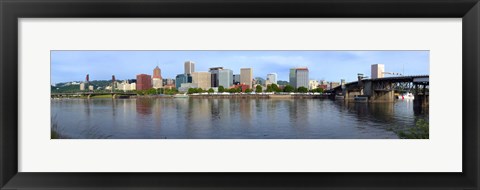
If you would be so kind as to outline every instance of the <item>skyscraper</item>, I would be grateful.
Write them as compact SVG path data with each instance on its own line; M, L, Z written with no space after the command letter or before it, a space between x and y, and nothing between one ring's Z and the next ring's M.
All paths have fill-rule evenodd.
M156 66L153 71L153 78L161 78L159 79L163 78L161 76L161 69L157 66Z
M192 77L190 75L184 74L178 74L175 79L175 85L176 89L179 89L181 86L181 84L190 83L192 82Z
M296 82L295 88L304 87L308 89L309 85L309 72L308 68L304 67L306 68L296 68L295 77L295 84Z
M137 80L136 89L139 90L147 90L152 88L152 80L150 75L144 74L140 74L136 76L136 82Z
M385 72L384 68L385 68L383 64L374 64L372 65L371 66L371 77L372 79L383 78L384 76L384 70Z
M196 84L199 87L197 88L201 88L207 90L211 87L211 73L207 72L192 72L192 83Z
M289 77L289 81L290 85L294 87L294 88L298 88L296 86L295 75L296 77L296 68L291 68L290 70Z
M234 84L236 85L240 83L240 74L234 74L233 77L233 84Z
M241 68L240 77L240 83L243 84L248 85L250 89L251 88L252 88L253 71L253 69L251 68Z
M270 84L277 84L277 74L275 73L269 73L271 74L267 74L267 76L266 80L268 80Z
M163 84L161 74L161 69L157 66L156 66L153 71L153 78L152 80L153 84L153 88L158 89L158 88L162 88L163 86Z
M183 73L186 74L193 74L191 73L195 72L195 63L191 61L186 61L184 65L185 72Z
M229 69L219 70L219 86L223 86L224 88L228 88L233 85L233 71Z
M209 71L211 74L211 87L218 87L219 85L219 73L222 69L223 71L223 67L212 67L214 68L210 68Z
M86 81L85 79L86 83L89 83L89 74L86 75Z

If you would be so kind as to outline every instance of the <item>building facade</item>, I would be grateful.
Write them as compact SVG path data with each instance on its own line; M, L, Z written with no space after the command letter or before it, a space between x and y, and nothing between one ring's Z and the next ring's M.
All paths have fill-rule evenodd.
M152 84L153 88L158 89L158 88L162 88L163 86L162 78L161 74L161 70L158 66L154 68L153 73Z
M219 85L219 73L222 69L223 71L223 67L212 67L214 68L210 68L209 71L211 74L211 87L218 87Z
M220 71L219 72L219 86L223 86L223 87L228 89L229 88L233 85L234 80L233 75L233 71L229 69L224 69Z
M192 81L192 79L191 75L187 74L178 74L175 79L175 85L176 89L179 89L180 88L182 84L189 83L193 82Z
M244 84L250 87L251 89L252 87L253 73L253 69L251 68L241 68L240 77L240 84Z
M152 88L152 80L150 75L144 74L140 74L136 76L136 82L137 80L136 89L139 90L147 90Z
M375 64L371 65L371 79L384 78L385 66L382 64Z
M330 82L330 89L332 89L336 87L340 86L340 83L338 82Z
M233 84L237 85L240 84L240 74L234 74L233 77Z
M303 87L308 88L309 86L309 72L308 68L304 67L306 68L296 68L295 75L295 81L296 85L295 88Z
M296 77L295 79L296 75L296 68L292 68L290 69L289 78L289 84L295 88L296 88L296 79L295 81Z
M83 91L85 90L85 83L81 83L80 86L80 90Z
M189 90L187 89L194 88L198 88L198 86L196 84L192 83L182 83L179 88L176 88L180 91L178 92L186 92Z
M211 73L207 72L192 72L192 82L193 84L198 86L198 88L201 88L207 90L211 87Z
M195 73L195 63L191 61L186 61L184 64L184 74L191 75L194 71Z
M269 73L271 74L267 74L267 76L266 80L269 81L270 84L277 84L277 73Z
M310 90L317 89L320 84L317 80L310 80L309 83L309 85L308 89Z
M136 90L136 86L135 83L129 83L129 81L127 80L125 80L120 83L121 82L116 82L116 88L114 89L125 91L123 92L134 90Z

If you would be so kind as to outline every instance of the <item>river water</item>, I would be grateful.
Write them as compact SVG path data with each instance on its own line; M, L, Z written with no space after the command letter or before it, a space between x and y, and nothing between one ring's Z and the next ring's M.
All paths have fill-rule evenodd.
M412 101L398 100L393 103L347 103L325 99L207 99L185 98L157 98L111 99L51 99L52 124L57 125L56 129L64 138L83 139L105 138L114 139L394 139L398 137L394 131L398 129L405 129L415 126L415 122L419 119L428 119L428 113L420 113L414 112Z

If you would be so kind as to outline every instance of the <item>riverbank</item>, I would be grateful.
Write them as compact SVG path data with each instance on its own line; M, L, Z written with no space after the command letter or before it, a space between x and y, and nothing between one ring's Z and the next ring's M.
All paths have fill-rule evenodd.
M179 97L178 98L222 98L233 99L239 98L250 99L270 99L268 98L277 99L327 99L328 97L327 95L311 94L190 94L190 95ZM96 95L89 97L94 99L101 98L113 98L120 99L124 98L128 99L137 98L176 98L175 95L142 95L124 96L120 96L114 97L111 95ZM72 96L68 97L57 97L54 99L71 98L88 99L88 96Z

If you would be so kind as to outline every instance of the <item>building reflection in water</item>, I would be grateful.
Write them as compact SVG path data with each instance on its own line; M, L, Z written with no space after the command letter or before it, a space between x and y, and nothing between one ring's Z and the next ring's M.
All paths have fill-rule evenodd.
M142 116L148 116L152 114L152 110L153 104L155 99L147 98L137 98L136 101L136 110L137 114L141 115Z
M250 127L252 126L251 120L252 116L252 109L251 109L253 100L252 102L250 99L240 99L239 102L240 102L239 106L240 116L241 122L243 126Z

